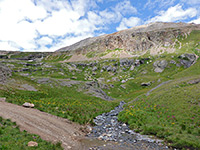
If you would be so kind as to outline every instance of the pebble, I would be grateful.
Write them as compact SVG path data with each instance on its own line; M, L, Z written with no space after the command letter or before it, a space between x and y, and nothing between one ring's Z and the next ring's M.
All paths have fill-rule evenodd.
M120 112L123 111L123 105L126 103L122 101L123 102L120 102L119 106L115 107L115 109L107 113L104 113L96 117L93 121L94 122L96 126L93 127L91 132L86 136L90 137L94 137L100 139L98 140L111 141L117 142L121 144L122 144L126 143L134 145L134 144L139 143L141 144L146 143L153 143L148 145L153 145L159 147L160 147L162 149L168 149L168 147L167 146L163 146L162 148L160 143L164 141L161 140L153 139L145 135L140 135L139 133L135 133L134 130L129 129L129 126L126 124L118 121L118 117L117 117Z

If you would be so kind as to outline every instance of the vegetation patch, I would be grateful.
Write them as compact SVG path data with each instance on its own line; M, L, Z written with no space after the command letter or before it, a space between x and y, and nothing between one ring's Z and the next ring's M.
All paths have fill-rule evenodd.
M17 126L15 122L12 122L8 119L6 120L1 117L0 118L0 150L8 150L12 149L19 150L25 149L27 150L31 149L50 150L60 150L64 149L62 148L60 143L55 144L55 145L49 142L43 140L37 135L32 134L28 134L24 129L24 131L20 131L18 126ZM38 143L38 146L36 147L28 147L28 143L29 141L33 141Z

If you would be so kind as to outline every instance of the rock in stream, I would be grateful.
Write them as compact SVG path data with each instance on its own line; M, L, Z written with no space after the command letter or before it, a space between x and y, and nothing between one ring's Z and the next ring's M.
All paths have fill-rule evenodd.
M138 134L140 133L133 132L135 131L128 128L130 127L126 124L118 121L118 115L123 109L123 105L126 103L122 101L119 106L115 107L115 109L107 113L103 113L103 114L98 116L93 120L96 126L94 126L90 134L88 134L88 137L92 138L96 138L103 141L108 142L108 144L101 146L90 148L91 150L95 149L100 150L113 149L119 150L121 149L126 150L130 149L147 150L145 149L151 150L156 149L154 150L159 150L168 149L168 147L162 144L163 140L153 139L148 136Z

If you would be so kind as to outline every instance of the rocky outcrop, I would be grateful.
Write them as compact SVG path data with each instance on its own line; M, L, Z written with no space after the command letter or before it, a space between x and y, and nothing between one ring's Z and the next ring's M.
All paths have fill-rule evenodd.
M168 63L166 60L162 60L160 61L155 61L153 65L154 65L155 69L154 70L155 72L159 73L163 72L166 67L167 67Z
M200 26L199 25L183 23L166 23L156 22L158 23L153 23L121 31L111 34L100 36L98 37L88 38L72 45L60 49L57 51L64 51L71 52L72 54L76 53L81 54L85 54L92 51L99 52L103 52L109 49L111 50L120 49L124 50L128 52L139 52L148 50L152 48L156 48L160 46L165 47L171 46L176 42L173 40L180 36L184 36L188 34L193 30L200 30Z
M88 93L89 93L96 97L98 97L102 99L110 101L110 100L114 100L115 99L109 96L101 89L101 86L98 82L94 81L90 81L92 82L86 82L84 87L82 88L88 91L85 92Z
M179 56L180 60L180 64L184 66L185 68L189 68L192 64L194 64L197 58L198 57L194 54L181 54L183 55Z

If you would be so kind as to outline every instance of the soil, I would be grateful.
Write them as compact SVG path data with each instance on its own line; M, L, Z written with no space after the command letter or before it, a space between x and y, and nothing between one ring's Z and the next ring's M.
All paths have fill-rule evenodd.
M49 114L35 109L27 108L13 104L12 104L5 102L0 102L0 116L1 116L6 119L10 119L18 124L21 131L25 130L29 132L30 133L39 135L42 139L53 142L54 143L61 141L64 149L67 149L80 150L82 146L80 140L83 135L84 137L84 133L80 131L81 125L71 122L66 119L55 116Z

